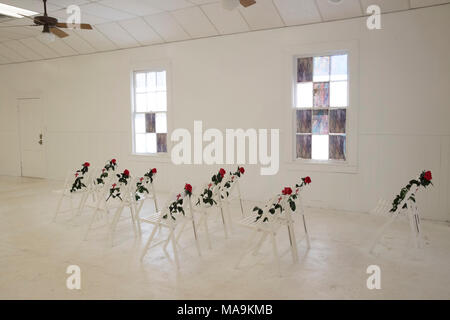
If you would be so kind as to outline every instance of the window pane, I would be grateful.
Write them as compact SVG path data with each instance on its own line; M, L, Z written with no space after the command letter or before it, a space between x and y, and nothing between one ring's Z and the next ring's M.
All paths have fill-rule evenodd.
M321 82L317 83L314 83L313 87L314 99L314 107L328 107L329 105L329 82Z
M155 153L157 152L156 143L156 133L147 133L146 136L146 152L149 153Z
M331 80L347 80L347 55L345 54L343 55L336 55L331 57Z
M330 155L330 159L341 160L345 160L346 141L346 137L343 135L331 135L330 137L329 135L330 142L329 151Z
M166 113L156 113L156 132L159 133L167 133L167 124Z
M145 92L146 90L146 74L144 73L137 73L135 74L136 80L135 84L136 88L136 92Z
M298 158L307 159L311 159L311 135L296 135L296 157Z
M329 145L329 136L327 135L313 135L312 138L312 159L319 160L328 160Z
M160 90L166 90L166 72L164 71L157 73L157 89Z
M144 133L146 132L145 115L146 114L136 114L135 117L135 132L138 133Z
M167 152L167 133L157 133L157 152Z
M330 106L333 107L345 107L348 105L347 96L348 95L347 90L347 81L339 81L337 82L331 82L330 85Z
M146 95L148 95L148 111L156 111L158 109L157 106L157 99L156 92L150 92Z
M147 74L147 90L151 91L155 91L157 86L156 72L150 72L148 73Z
M315 134L328 134L328 110L314 110L313 112L312 133Z
M330 75L329 77L330 71L330 58L329 56L325 56L323 57L315 57L314 60L314 68L313 81L316 82L320 82L329 81Z
M312 110L297 110L296 113L296 118L297 120L296 125L297 129L296 133L311 133Z
M297 86L297 108L311 108L313 104L313 84L312 82L309 82L305 83L298 83Z
M166 92L164 91L162 92L157 92L156 95L157 100L156 107L155 111L166 111L167 109L167 105Z
M135 100L136 108L136 112L146 112L147 110L148 102L146 93L137 93L136 96L136 102Z
M138 153L145 153L146 151L146 139L145 134L136 134L135 137L135 152Z
M156 132L155 119L155 114L153 113L146 113L145 115L146 131L147 133L151 133Z
M329 126L330 133L345 133L346 131L346 110L344 109L331 109L330 111Z
M299 58L297 64L298 62L297 71L297 82L308 82L312 81L313 75L313 60L312 56L307 58Z

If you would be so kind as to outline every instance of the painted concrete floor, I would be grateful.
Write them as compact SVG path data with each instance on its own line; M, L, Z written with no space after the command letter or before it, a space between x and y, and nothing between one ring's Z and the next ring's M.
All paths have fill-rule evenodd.
M247 257L238 270L233 266L250 231L236 225L229 238L225 239L219 215L212 213L212 249L208 251L203 229L199 234L204 254L198 258L191 230L187 230L181 238L181 269L178 275L173 264L159 247L151 249L142 263L138 260L141 249L151 230L149 225L143 227L143 239L136 238L128 218L120 222L114 248L107 240L106 228L98 221L98 228L93 231L86 242L82 240L91 212L87 210L74 217L68 213L61 214L55 222L51 222L58 196L50 191L61 187L61 182L46 180L11 177L0 177L0 299L450 299L450 228L448 224L424 221L423 228L426 238L425 249L414 249L408 244L409 226L406 221L398 221L386 235L372 256L367 252L370 241L378 227L385 221L386 217L366 214L307 208L306 215L311 237L311 248L307 250L299 224L297 230L300 262L293 264L289 253L282 257L282 277L278 276L269 243L261 248L260 255ZM77 264L81 269L81 290L69 290L66 286L66 267ZM381 290L368 290L366 267L374 264L381 268ZM282 233L277 240L282 252L287 252L288 246L287 234ZM237 219L240 214L237 206L232 206L232 216ZM154 207L146 205L141 216L151 213ZM248 211L255 203L245 203Z

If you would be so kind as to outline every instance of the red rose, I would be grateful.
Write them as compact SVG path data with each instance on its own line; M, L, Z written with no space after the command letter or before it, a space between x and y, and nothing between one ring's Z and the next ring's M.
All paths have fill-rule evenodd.
M115 188L116 186L115 182L112 186L112 188Z
M244 174L245 173L245 169L243 167L239 167L239 170L241 174Z
M154 174L157 173L157 169L155 168L154 168L150 171Z
M129 170L125 169L123 173L124 176L129 176L130 172L129 174Z
M111 163L116 164L116 159L112 159L111 162Z
M213 183L209 183L208 186L208 188L211 188L212 184Z
M290 187L286 187L282 190L282 194L284 195L288 195L292 194L292 189Z
M75 173L75 177L78 177L79 174L77 173Z
M311 182L311 178L308 176L304 178L304 182L307 184L310 184Z
M102 172L105 172L105 169L103 167Z
M142 176L140 179L140 182L142 182L144 178Z
M222 168L219 170L219 174L223 177L225 175L226 171Z
M177 201L181 196L181 194L178 194L176 198L177 198Z
M192 191L192 186L190 184L186 183L185 186L185 190L189 193L193 192Z
M426 173L425 171L424 177L427 181L431 181L432 180L432 176L431 171L427 171Z
M90 163L88 162L86 162L82 165L85 167L89 167L90 165Z

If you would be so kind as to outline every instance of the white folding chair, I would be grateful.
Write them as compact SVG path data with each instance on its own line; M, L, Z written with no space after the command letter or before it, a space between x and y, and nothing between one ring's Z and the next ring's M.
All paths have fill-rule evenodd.
M226 213L230 214L225 208L223 199L221 195L222 193L222 183L215 185L211 183L207 183L199 190L203 193L205 189L210 189L212 192L212 197L214 204L204 203L201 194L195 195L195 202L194 213L199 215L198 225L202 225L204 226L209 249L211 249L211 242L209 232L208 224L208 220L211 216L211 210L216 209L220 214L224 230L225 238L228 238L228 230L229 226L228 222L229 218L226 217Z
M222 184L222 197L223 201L227 207L228 209L230 206L232 201L238 200L239 201L241 213L242 217L244 217L244 212L241 193L240 188L240 177L232 173L229 173L229 174L225 180Z
M62 190L54 190L53 192L60 195L55 212L52 220L55 221L58 214L66 212L71 212L73 217L77 212L79 212L83 202L90 189L92 182L92 170L88 170L85 174L79 173L73 171L69 171L66 176ZM79 189L77 189L71 192L72 185L76 178L75 174L81 175L82 179L81 182L86 186ZM61 208L65 199L69 200L70 205L70 209L61 210ZM80 201L77 207L75 207L74 202L74 198L79 195L81 195L79 201Z
M390 207L386 201L380 200L375 208L371 212L379 214L386 213L389 215L388 220L379 228L374 237L369 248L369 253L373 253L373 251L376 246L390 226L399 218L405 218L409 220L410 228L410 239L413 240L415 248L421 248L423 245L423 237L421 229L421 221L420 214L418 209L417 202L410 200L411 195L417 194L419 187L414 185L407 193L401 203L397 206L397 210L394 212L389 212ZM405 204L407 208L404 208Z
M149 177L143 177L143 181L142 182L147 190L148 190L148 193L143 193L139 194L140 199L136 201L136 214L138 218L140 217L140 213L143 207L145 201L153 201L155 209L155 213L159 211L157 198L154 178L152 182ZM140 180L136 180L136 184L138 181Z
M188 222L192 223L196 244L199 255L201 254L195 224L193 217L192 200L191 196L187 196L184 192L179 194L172 194L169 198L166 203L160 211L154 213L147 217L140 219L142 223L148 223L153 225L152 231L143 249L141 256L141 261L143 259L150 248L162 244L164 252L167 253L166 249L170 241L172 243L173 253L177 271L180 266L177 245L177 237L175 236L175 232L179 225L183 229ZM169 233L166 238L151 245L155 237L157 230L162 229L163 228L168 229ZM180 199L184 200L181 206L184 210L184 214L177 211L171 213L169 208L174 201Z
M274 206L278 204L286 210L288 196L284 195L278 195L265 203L264 207L259 209L261 212L254 211L238 222L240 225L253 230L249 238L243 247L243 250L235 266L237 268L238 268L242 260L251 252L256 255L264 242L268 237L271 239L273 252L275 259L279 275L281 276L280 260L276 240L277 232L284 223L280 220L281 210ZM259 240L255 243L254 241L258 234L260 234ZM270 213L271 209L274 209L274 213Z
M129 209L132 224L134 233L140 236L140 221L138 221L136 213L135 188L135 178L130 177L127 184L120 182L116 179L111 179L99 193L96 206L86 231L84 239L86 240L89 233L92 229L93 224L100 216L105 215L107 219L110 215L111 211L113 212L111 220L108 224L108 237L111 245L113 247L116 228L118 223L125 208ZM116 197L117 198L110 197L110 189L114 183L115 185L120 188L120 198Z

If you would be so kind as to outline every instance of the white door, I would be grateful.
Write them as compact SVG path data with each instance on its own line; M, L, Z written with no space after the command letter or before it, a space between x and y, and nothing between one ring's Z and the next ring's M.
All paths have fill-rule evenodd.
M42 178L46 176L45 155L44 148L45 140L42 108L40 99L18 99L20 140L21 152L21 170L22 176L29 177L38 177Z

